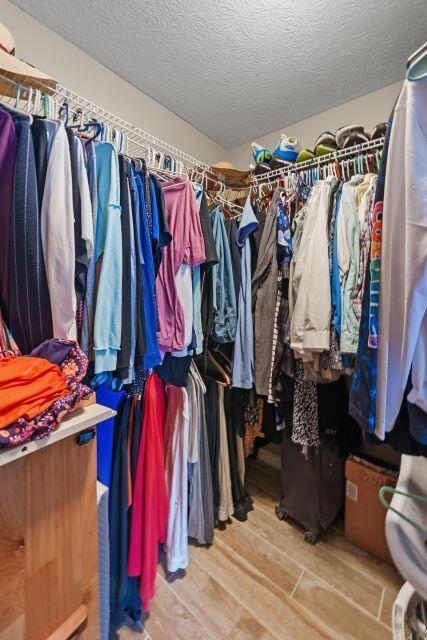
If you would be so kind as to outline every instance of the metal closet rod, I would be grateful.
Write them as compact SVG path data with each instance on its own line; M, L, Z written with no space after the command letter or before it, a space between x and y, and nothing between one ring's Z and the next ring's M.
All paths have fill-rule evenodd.
M383 137L377 139L332 152L332 153L317 157L315 159L309 160L299 163L291 163L284 167L251 177L251 183L255 186L260 183L279 177L283 177L291 173L312 169L322 165L340 161L345 159L350 156L359 155L363 154L371 150L383 147L385 138Z
M0 78L28 93L33 87L47 94L57 101L67 102L71 114L79 115L81 109L86 120L95 119L116 129L123 132L127 138L129 144L148 150L151 145L157 151L161 151L171 155L177 160L190 167L197 166L207 170L211 169L209 165L160 139L128 122L87 99L59 84L53 88L38 80L25 79L22 83L16 76L12 77L0 71Z

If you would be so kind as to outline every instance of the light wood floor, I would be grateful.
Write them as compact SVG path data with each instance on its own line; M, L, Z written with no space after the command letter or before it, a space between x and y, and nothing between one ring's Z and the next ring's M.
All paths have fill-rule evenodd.
M214 543L210 548L190 547L190 565L184 578L168 582L161 566L158 571L156 594L152 603L151 613L145 624L145 636L122 629L121 640L140 640L144 638L155 640L312 640L331 638L338 640L391 640L391 608L402 581L394 569L355 547L346 540L338 528L331 528L314 547L303 540L303 530L295 523L279 521L273 513L279 491L279 473L261 462L249 462L247 470L248 488L256 505L245 523L235 521L223 531L216 531Z

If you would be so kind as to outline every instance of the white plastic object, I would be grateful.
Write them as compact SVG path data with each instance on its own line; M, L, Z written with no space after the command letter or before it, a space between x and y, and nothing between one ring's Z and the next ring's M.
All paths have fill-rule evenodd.
M386 518L386 536L391 555L396 566L404 579L408 581L423 600L427 601L427 549L425 537L422 533L396 513L389 509ZM425 496L427 492L427 458L402 455L400 474L396 489L402 491ZM427 505L413 500L409 497L394 493L391 503L392 507L413 521L427 529Z
M427 640L427 627L426 625L427 605L420 597L410 583L406 582L402 587L397 596L393 606L392 620L393 640Z

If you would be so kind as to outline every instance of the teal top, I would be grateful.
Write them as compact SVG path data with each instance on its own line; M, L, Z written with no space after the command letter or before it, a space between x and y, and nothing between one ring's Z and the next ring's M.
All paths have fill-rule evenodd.
M113 145L107 142L99 142L95 148L96 157L98 204L98 210L95 243L95 259L96 263L102 256L102 265L99 279L94 327L95 359L95 373L114 371L117 363L117 356L121 342L122 270L122 246L119 165L117 153Z

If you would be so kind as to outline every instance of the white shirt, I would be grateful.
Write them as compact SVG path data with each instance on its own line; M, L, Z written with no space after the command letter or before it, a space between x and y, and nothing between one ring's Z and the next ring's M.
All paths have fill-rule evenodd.
M172 356L179 357L183 357L188 355L188 349L192 342L193 328L193 298L192 269L191 265L186 264L182 264L179 268L175 278L176 291L182 308L184 321L184 345L181 351L172 352Z
M189 562L188 555L188 469L189 419L189 403L187 391L182 387L177 387L168 384L166 388L167 398L167 409L164 428L165 438L165 470L167 490L169 497L169 513L165 549L167 556L167 565L168 571L173 572L187 567Z
M85 240L87 253L89 259L92 257L94 249L94 237L93 220L92 205L85 159L82 140L75 136L77 165L81 212L81 223L82 239Z
M73 207L71 163L68 140L63 122L59 121L57 131L53 140L48 162L45 185L41 210L41 234L45 265L51 305L53 337L76 340L77 336L76 323L76 300L74 280L75 276L74 212Z
M427 107L427 79L421 79L415 82L406 80L396 106L392 125L386 173L382 230L382 246L379 315L378 368L376 407L376 435L381 438L393 427L400 408L409 374L412 366L412 391L407 398L427 413L427 380L426 373L427 351Z
M328 255L328 230L327 226L328 210L328 200L331 187L331 179L327 178L316 183L307 202L303 231L294 273L294 286L297 290L293 313L290 328L291 347L298 355L313 358L313 352L319 352L329 349L331 308L329 264Z

